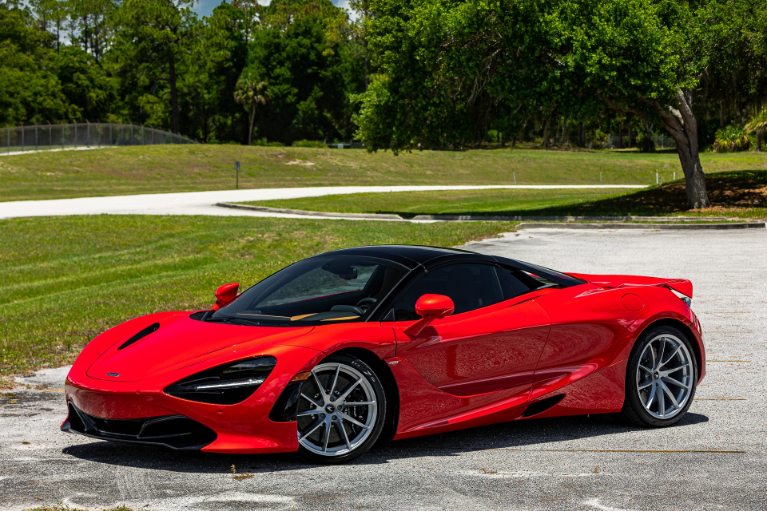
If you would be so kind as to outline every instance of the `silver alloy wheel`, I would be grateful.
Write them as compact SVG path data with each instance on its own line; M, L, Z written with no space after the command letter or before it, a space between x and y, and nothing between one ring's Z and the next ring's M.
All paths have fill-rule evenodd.
M657 419L669 419L675 416L683 410L691 394L693 386L694 371L690 354L685 344L676 336L668 334L660 334L652 339L645 347L640 357L636 377L636 386L639 398L645 409L650 415Z
M317 366L311 371L311 376L302 386L297 412L299 442L303 447L316 454L330 457L348 454L364 443L373 431L377 415L377 403L375 391L366 377L356 369L348 365L339 363L325 363Z

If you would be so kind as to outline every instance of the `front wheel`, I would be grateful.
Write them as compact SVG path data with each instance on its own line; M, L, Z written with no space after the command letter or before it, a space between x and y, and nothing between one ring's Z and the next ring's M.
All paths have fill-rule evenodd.
M673 425L681 419L690 407L695 393L698 373L697 362L693 354L693 349L685 335L676 328L668 326L652 327L640 337L633 349L628 362L626 384L626 396L621 416L630 423L644 427L663 427Z
M374 371L360 359L346 354L337 354L329 357L315 367L301 389L296 416L298 425L299 455L305 459L315 463L332 464L350 461L370 449L380 435L386 414L386 401L383 386Z

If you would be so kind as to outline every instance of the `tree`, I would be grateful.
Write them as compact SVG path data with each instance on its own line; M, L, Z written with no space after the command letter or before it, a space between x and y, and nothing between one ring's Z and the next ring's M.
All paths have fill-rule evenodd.
M374 63L381 71L366 94L359 121L360 135L371 150L390 147L396 150L437 144L459 146L473 139L508 105L538 105L545 124L557 113L568 118L595 118L605 105L621 116L631 115L664 128L674 139L686 182L688 207L697 208L709 206L699 153L697 120L692 107L703 73L718 64L710 57L728 33L721 28L721 21L709 8L710 1L687 3L664 0L500 0L479 3L463 0L372 0L375 16L369 23L368 40ZM549 141L544 125L544 145Z
M238 82L234 97L237 102L243 104L246 108L250 107L251 110L248 137L248 145L251 145L257 104L266 105L266 97L264 93L266 83L250 76L242 76Z
M197 36L198 20L190 8L195 0L125 0L113 16L114 42L110 54L117 74L121 76L124 89L132 89L126 96L132 95L142 108L150 107L158 101L164 104L166 96L170 106L170 126L173 132L180 132L179 96L178 87L180 66L190 53L191 39ZM134 90L138 87L143 96Z
M753 115L743 129L747 132L756 132L757 138L756 151L761 153L764 134L767 129L767 107L765 107L753 114Z

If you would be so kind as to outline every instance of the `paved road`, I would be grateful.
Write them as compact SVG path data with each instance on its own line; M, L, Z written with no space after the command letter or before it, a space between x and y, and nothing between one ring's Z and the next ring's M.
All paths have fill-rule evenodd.
M643 185L527 185L512 186L492 185L490 186L381 186L282 188L155 194L27 201L0 202L0 219L22 217L97 214L207 215L224 216L266 216L292 218L307 218L304 216L261 212L215 207L216 203L300 198L339 194L442 190L497 189L638 189L647 187Z
M57 432L66 410L59 390L66 370L54 370L26 380L31 385L48 386L45 390L18 390L15 398L4 397L0 406L0 508L17 510L60 501L71 506L94 508L125 504L136 510L354 509L419 510L597 509L602 510L767 509L767 426L765 340L767 336L767 257L767 231L663 232L641 231L534 231L469 245L472 250L516 257L564 270L602 273L621 272L693 279L695 290L693 305L703 322L710 361L708 373L686 418L674 428L648 431L619 425L602 416L509 423L379 446L355 464L329 467L309 467L289 455L233 456L180 453L94 441ZM231 478L231 466L254 477L238 480Z

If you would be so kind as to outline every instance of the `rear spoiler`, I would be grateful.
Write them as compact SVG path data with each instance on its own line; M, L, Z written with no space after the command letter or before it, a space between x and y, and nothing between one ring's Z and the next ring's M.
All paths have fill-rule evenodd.
M620 275L597 275L573 273L566 273L571 276L605 288L637 287L648 286L660 286L669 288L678 292L686 296L691 299L693 296L693 286L690 280L684 279L668 279L652 277Z

